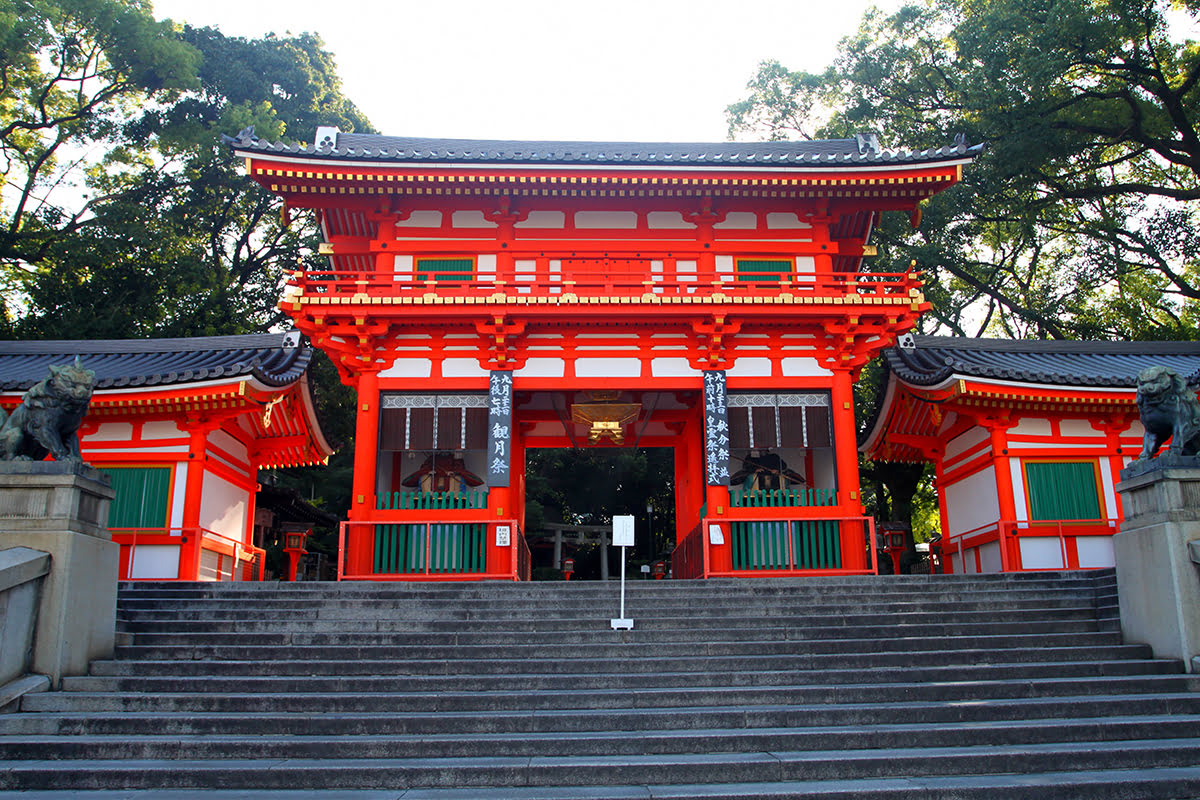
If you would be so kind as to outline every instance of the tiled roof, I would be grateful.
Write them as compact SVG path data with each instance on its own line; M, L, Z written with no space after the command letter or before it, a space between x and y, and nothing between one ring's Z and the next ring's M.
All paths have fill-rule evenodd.
M961 139L946 147L919 151L882 149L873 134L844 139L801 141L693 143L526 141L420 138L337 132L316 146L310 144L269 142L255 136L252 128L247 128L234 137L222 137L235 151L304 158L397 163L448 163L646 166L651 165L727 167L818 167L826 165L879 165L930 162L974 157L982 151L982 145L969 145Z
M977 339L957 337L914 336L915 348L894 347L884 352L889 368L901 381L920 386L936 385L952 377L967 377L1043 384L1100 387L1136 387L1138 373L1148 366L1163 365L1171 368L1193 384L1200 380L1200 342L1157 341L1147 342L1072 341Z
M71 363L78 354L85 368L96 371L96 389L159 387L222 379L254 378L269 386L285 386L297 381L306 370L313 351L296 330L284 333L235 336L137 340L0 341L0 391L23 391L47 376L49 366Z

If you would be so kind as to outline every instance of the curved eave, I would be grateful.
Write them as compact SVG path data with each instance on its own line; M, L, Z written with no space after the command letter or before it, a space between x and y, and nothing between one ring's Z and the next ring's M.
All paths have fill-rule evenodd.
M984 146L960 144L921 151L860 149L847 139L821 143L799 142L743 143L732 142L679 144L651 143L525 142L521 143L451 140L432 147L419 142L376 139L375 146L315 147L307 144L271 142L259 139L226 139L233 153L244 158L265 158L292 163L386 166L410 165L477 169L483 167L558 168L627 168L672 169L701 168L839 169L850 166L886 166L925 164L968 163L981 153Z

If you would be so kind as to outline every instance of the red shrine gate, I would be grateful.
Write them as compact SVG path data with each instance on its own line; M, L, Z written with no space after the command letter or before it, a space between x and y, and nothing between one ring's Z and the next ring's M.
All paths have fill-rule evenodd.
M871 572L870 524L860 503L852 388L858 370L927 309L917 273L883 274L861 270L878 212L903 209L919 219L918 202L953 184L977 149L962 145L919 153L881 151L872 136L830 141L677 145L420 140L319 130L316 146L270 144L246 132L230 142L255 181L284 198L288 207L317 209L329 268L294 272L280 305L317 346L327 351L359 396L353 507L344 530L342 577L379 579L528 578L528 552L522 536L525 452L531 447L672 447L675 454L677 577Z

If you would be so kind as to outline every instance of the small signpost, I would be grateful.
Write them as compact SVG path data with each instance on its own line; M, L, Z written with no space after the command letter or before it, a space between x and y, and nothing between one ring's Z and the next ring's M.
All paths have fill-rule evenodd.
M633 629L633 620L625 616L625 592L626 548L634 545L634 518L631 514L626 516L613 516L613 545L621 547L620 617L609 620L613 630L619 629L628 630Z

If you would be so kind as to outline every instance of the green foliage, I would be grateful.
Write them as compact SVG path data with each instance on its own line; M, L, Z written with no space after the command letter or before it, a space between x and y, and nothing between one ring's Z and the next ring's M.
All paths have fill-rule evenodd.
M537 534L545 522L587 525L608 525L614 515L634 515L638 532L636 553L648 559L670 550L675 545L674 450L666 448L621 448L590 447L574 449L530 449L526 453L526 532ZM653 522L647 522L647 504L653 509Z
M1149 0L931 0L889 13L869 11L857 33L842 42L837 60L824 74L788 73L773 62L764 63L749 86L749 98L728 108L732 131L776 137L788 126L799 135L839 136L874 131L886 142L917 148L944 145L955 132L989 145L958 187L925 203L920 231L912 231L901 216L885 217L876 234L881 250L874 267L884 271L902 270L913 258L931 279L928 293L935 310L922 325L967 335L1109 338L1177 338L1197 335L1196 211L1190 201L1200 197L1200 143L1196 129L1200 48L1173 36L1166 3ZM1195 7L1174 12L1195 22Z
M208 27L174 29L131 4L126 10L155 32L157 61L134 66L127 57L120 61L142 84L126 78L120 95L99 96L79 122L44 123L29 103L0 106L1 121L17 131L21 125L42 124L62 147L82 154L71 170L54 172L82 182L86 194L59 192L57 204L42 202L36 214L25 213L10 226L6 278L21 306L8 312L9 333L22 338L49 338L213 335L261 331L284 321L276 308L284 270L315 249L317 233L314 217L306 211L284 221L281 202L239 174L240 165L220 142L220 136L253 125L265 136L281 137L291 130L310 132L320 124L335 124L347 130L370 129L369 123L343 95L331 56L313 34L252 40L226 36ZM189 66L188 80L167 80L170 54ZM34 38L26 48L35 61L53 60L53 49ZM110 4L76 3L78 14L101 15ZM81 29L101 31L100 23L79 18Z
M1194 201L1200 197L1200 45L1176 34L1169 15L1195 26L1200 3L1169 4L1160 0L925 0L889 13L869 10L856 33L842 41L836 61L823 73L790 72L775 62L764 62L748 85L748 97L728 108L731 133L748 133L764 138L845 136L875 132L885 144L914 148L941 147L957 133L988 146L956 187L923 203L921 228L913 230L902 214L885 215L874 234L880 251L871 268L887 272L904 271L913 260L927 275L926 293L933 306L921 328L971 336L1116 339L1194 339L1200 332L1200 218ZM917 532L936 524L932 481L922 465L863 463L864 502L881 518L909 522ZM870 367L858 389L859 418L874 404L882 371Z

